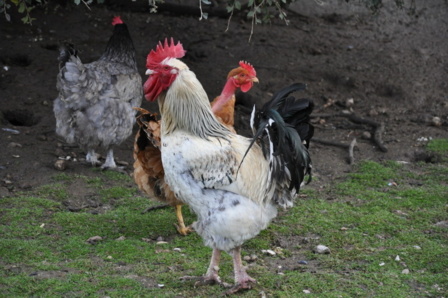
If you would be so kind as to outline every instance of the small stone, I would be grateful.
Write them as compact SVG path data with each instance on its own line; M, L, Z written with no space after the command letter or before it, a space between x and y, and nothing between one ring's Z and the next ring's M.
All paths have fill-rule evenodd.
M159 245L168 244L168 242L164 241L157 241L156 244Z
M66 160L60 159L59 159L54 163L54 167L56 170L63 171L67 168L67 164Z
M107 259L110 259L108 260L113 259L113 257L109 255L108 257L107 255Z
M303 290L303 293L308 294L312 293L311 292L310 290Z
M103 240L103 238L99 236L93 236L86 240L86 242L90 244L94 244L98 243L98 242Z
M22 148L22 145L18 143L14 142L10 142L7 146L7 147L12 148Z
M318 245L314 250L315 253L322 254L330 254L330 250L327 246L323 245Z
M395 261L400 261L400 258L398 254L395 258Z
M164 238L161 236L160 236L155 240L158 241L164 241Z
M442 122L440 117L434 116L436 117L433 117L431 121L431 125L435 126L437 127L442 125Z
M302 265L307 265L308 263L308 262L304 260L300 260L298 263Z
M347 107L352 107L354 104L354 99L352 98L350 98L346 100L345 105Z
M378 265L380 266L384 266L386 264L383 262Z
M364 131L362 134L362 139L370 140L372 137L371 133L367 131Z
M120 237L115 240L117 241L122 241L126 239L125 236L120 236Z
M262 250L262 253L267 254L273 256L277 255L276 254L273 250Z
M416 248L414 249L421 250L421 247L417 245L416 245L412 247Z
M410 272L410 270L409 269L405 269L400 273L405 274L409 274Z
M173 251L180 252L181 252L181 248L173 248Z
M373 109L368 112L369 116L378 116L378 114L379 114L377 110Z
M251 257L249 256L245 256L244 255L243 260L247 262L251 261Z

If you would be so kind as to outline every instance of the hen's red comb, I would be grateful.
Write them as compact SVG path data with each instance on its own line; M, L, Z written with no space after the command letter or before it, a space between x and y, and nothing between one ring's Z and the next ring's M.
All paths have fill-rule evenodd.
M115 16L112 21L112 25L114 25L114 26L118 24L123 24L123 22L120 16Z
M183 48L182 44L179 41L176 45L171 37L171 43L168 42L168 39L165 39L164 44L160 42L156 47L156 51L152 50L147 57L147 68L149 69L153 68L151 66L157 65L167 58L182 58L186 52Z
M240 61L239 64L240 66L248 71L250 75L255 77L256 76L256 72L254 67L249 63L245 61Z

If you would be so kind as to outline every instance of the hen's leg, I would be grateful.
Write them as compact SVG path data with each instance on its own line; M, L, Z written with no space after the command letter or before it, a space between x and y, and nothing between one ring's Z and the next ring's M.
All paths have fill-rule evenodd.
M230 294L232 294L244 289L251 289L253 284L256 283L256 280L252 278L247 274L246 269L242 264L241 253L241 248L240 246L233 249L232 253L234 269L235 281L235 285L225 293Z
M101 167L103 169L107 168L111 168L112 169L117 167L115 162L114 159L113 153L113 149L109 149L107 152L107 154L105 162Z
M183 219L182 210L182 205L176 205L175 207L176 217L177 215L178 224L175 224L176 227L178 232L182 235L184 235L184 236L191 232L193 232L193 230L191 227L191 226L186 227Z
M100 164L100 163L95 152L95 150L91 149L89 149L86 156L86 161L92 164L92 166L94 166Z

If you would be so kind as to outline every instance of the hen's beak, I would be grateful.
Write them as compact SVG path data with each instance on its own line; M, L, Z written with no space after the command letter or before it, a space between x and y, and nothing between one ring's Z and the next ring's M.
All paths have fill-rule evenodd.
M259 83L259 81L257 77L253 77L255 78L252 78L252 82L255 83Z
M147 75L151 75L155 73L156 73L156 71L149 69L147 69L145 73Z

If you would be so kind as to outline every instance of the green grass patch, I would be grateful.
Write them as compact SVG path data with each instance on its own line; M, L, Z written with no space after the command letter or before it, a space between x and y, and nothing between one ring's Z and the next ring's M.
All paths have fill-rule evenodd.
M241 293L240 297L255 297L261 291L272 297L305 297L307 291L316 297L443 297L447 295L448 275L448 237L446 223L448 219L448 167L444 164L398 164L393 162L377 163L368 161L360 163L341 183L322 189L309 185L303 191L304 197L299 199L291 210L281 211L279 217L265 230L243 245L243 256L257 255L256 261L248 263L248 272L259 281L254 290ZM177 221L172 207L144 213L146 207L160 204L141 195L129 176L114 172L93 170L90 176L60 174L54 177L54 183L42 186L31 192L0 199L0 288L5 297L41 296L148 297L205 297L221 295L224 289L219 286L194 287L194 281L181 281L180 276L205 274L212 249L203 246L201 238L195 233L185 237L178 235L173 225ZM72 198L71 182L94 193L100 204L88 205L89 198L85 198L86 203L75 211L67 206ZM219 273L225 282L232 282L231 256L223 254ZM331 250L331 254L317 254L312 251L319 244L327 245ZM185 222L192 223L196 217L184 206ZM262 250L270 249L279 251L283 252L273 257L263 254ZM102 240L92 244L86 241L93 236L100 236ZM309 264L298 264L303 259Z

